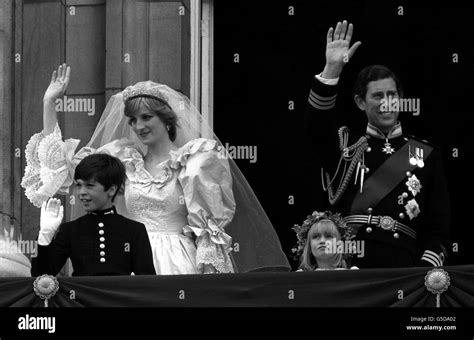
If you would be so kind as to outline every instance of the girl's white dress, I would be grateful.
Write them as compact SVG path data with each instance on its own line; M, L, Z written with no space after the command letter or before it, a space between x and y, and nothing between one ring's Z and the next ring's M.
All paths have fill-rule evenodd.
M223 230L232 219L235 212L235 202L232 190L232 178L228 161L222 154L216 141L203 138L192 140L176 151L170 152L170 159L159 164L157 175L153 176L145 169L143 155L126 139L116 140L98 149L85 147L75 154L79 140L71 139L63 141L59 127L57 124L54 132L46 137L43 132L33 135L26 148L26 158L27 164L22 182L27 197L37 208L50 197L57 193L69 194L69 188L73 183L74 167L85 157L93 153L107 153L120 159L125 167L127 176L124 193L125 204L127 213L121 212L130 218L143 223L147 229L153 253L154 264L157 274L187 274L202 273L205 264L210 264L219 272L228 273L235 272L230 255L232 238Z

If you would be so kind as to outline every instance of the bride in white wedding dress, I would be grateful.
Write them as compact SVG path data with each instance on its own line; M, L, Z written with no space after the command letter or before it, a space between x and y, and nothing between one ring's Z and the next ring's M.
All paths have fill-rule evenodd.
M111 97L94 133L88 145L75 153L79 141L72 139L64 141L57 120L55 101L64 95L70 79L70 68L63 64L53 74L51 82L44 96L43 131L32 136L26 148L27 164L22 182L27 197L36 207L40 207L43 201L57 193L68 194L73 182L74 169L80 160L92 153L108 153L119 158L126 167L127 178L124 190L122 209L118 206L120 213L145 224L152 248L156 273L161 274L229 273L265 270L289 270L289 265L275 231L247 182L233 161L226 154L218 140L200 138L202 119L187 97L164 85L147 81L138 83Z

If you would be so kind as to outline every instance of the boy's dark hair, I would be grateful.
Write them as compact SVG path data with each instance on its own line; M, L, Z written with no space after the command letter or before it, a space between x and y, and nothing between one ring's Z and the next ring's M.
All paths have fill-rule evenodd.
M376 81L382 79L391 78L395 81L397 90L399 97L403 97L403 91L401 83L399 79L395 73L388 68L382 65L372 65L366 67L360 71L357 77L356 81L354 85L354 95L358 95L361 99L365 100L365 98L367 91L367 84L372 81Z
M112 198L113 202L118 193L122 188L125 178L125 169L122 163L118 158L105 154L93 154L86 157L76 166L74 177L74 181L79 179L85 181L94 180L103 185L105 190L107 190L113 185L117 185L117 190L115 194Z

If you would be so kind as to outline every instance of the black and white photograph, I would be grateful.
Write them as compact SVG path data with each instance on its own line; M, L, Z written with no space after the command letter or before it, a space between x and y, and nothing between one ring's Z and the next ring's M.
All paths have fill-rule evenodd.
M474 126L470 96L474 93L473 8L460 1L426 4L401 1L334 1L110 0L1 0L0 5L0 284L1 340L28 337L144 337L213 336L294 337L299 336L403 338L474 338L474 254L471 204L474 187L471 180Z

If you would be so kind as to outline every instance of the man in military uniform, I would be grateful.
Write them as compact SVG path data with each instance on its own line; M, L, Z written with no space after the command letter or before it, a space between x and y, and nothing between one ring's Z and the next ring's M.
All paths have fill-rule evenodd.
M356 239L364 240L365 254L363 258L354 257L354 264L362 268L419 266L442 266L446 255L450 218L450 205L440 151L429 143L404 134L398 118L400 105L394 105L402 96L402 87L396 75L386 67L378 65L368 66L359 73L354 89L354 100L359 109L365 112L368 120L366 131L361 133L351 132L345 127L339 127L334 109L336 101L339 77L344 67L361 43L357 42L350 46L354 26L344 21L328 31L326 50L326 64L322 73L315 76L309 96L306 122L314 144L324 164L321 174L324 190L328 192L329 200L333 210L341 212L347 225L356 233Z
M130 275L132 272L137 275L155 275L151 246L145 226L141 223L125 218L117 213L112 203L122 185L125 178L125 169L119 159L105 154L93 154L83 159L76 168L74 177L78 191L78 196L87 214L73 221L61 224L63 216L63 208L59 200L51 199L42 204L40 230L38 240L38 256L32 259L32 276L44 274L56 275L61 269L69 257L74 270L72 276L89 276Z

